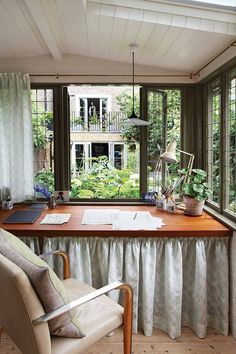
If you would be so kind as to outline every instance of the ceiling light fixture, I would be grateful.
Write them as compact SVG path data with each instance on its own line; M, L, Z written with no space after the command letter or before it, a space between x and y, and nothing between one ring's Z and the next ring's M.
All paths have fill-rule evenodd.
M134 107L134 102L135 98L134 93L134 55L135 51L138 47L138 45L136 44L131 44L129 45L132 55L132 112L128 119L123 122L123 125L126 126L146 126L150 124L151 123L144 120L138 118L135 112Z

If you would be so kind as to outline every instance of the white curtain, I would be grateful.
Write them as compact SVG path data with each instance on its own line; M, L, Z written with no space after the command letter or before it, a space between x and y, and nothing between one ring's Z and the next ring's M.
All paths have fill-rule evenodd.
M228 335L229 315L228 250L228 238L196 238L192 237L178 238L96 238L58 237L58 238L44 238L44 252L58 249L67 251L70 257L72 276L97 288L111 282L123 279L131 285L134 293L133 314L133 329L136 333L138 328L142 328L145 335L150 336L154 326L168 333L171 338L178 338L181 334L181 326L188 326L201 338L205 338L208 326L214 328L224 335ZM61 274L61 262L55 257L48 260L55 270ZM114 299L118 299L117 294L111 294Z
M20 73L0 73L0 189L4 187L10 188L11 197L14 202L20 202L33 196L33 150L32 127L31 104L31 95L29 75Z

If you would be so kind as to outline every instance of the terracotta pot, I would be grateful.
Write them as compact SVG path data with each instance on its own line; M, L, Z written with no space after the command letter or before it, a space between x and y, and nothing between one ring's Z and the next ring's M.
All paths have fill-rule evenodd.
M206 201L199 201L193 198L186 196L184 196L183 199L184 202L186 207L185 214L187 215L194 216L198 216L202 215L204 203Z

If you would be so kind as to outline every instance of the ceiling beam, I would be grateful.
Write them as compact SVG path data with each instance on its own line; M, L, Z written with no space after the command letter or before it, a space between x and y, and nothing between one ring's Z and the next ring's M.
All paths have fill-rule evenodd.
M47 16L43 8L40 0L24 0L32 16L34 21L44 40L47 46L50 53L54 59L54 60L58 60L62 59L62 55L59 49L55 38L51 28L50 27L49 22L47 18Z

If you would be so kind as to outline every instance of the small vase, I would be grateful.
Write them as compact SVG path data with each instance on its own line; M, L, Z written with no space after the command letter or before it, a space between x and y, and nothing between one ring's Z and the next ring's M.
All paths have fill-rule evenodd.
M56 208L56 202L55 197L53 194L48 200L48 208L52 209Z

